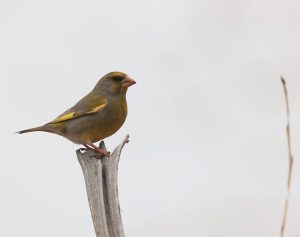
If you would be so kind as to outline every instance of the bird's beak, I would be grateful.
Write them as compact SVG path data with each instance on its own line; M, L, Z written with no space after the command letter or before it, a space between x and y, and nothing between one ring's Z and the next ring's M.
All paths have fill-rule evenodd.
M133 80L133 79L128 76L126 76L124 80L122 82L122 87L128 88L129 87L137 83Z

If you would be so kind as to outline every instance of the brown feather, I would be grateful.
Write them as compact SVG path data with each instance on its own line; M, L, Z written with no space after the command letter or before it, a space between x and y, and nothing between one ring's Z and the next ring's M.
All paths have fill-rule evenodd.
M40 131L48 132L63 136L75 143L82 144L87 144L96 142L105 138L115 133L124 124L127 114L127 105L126 98L127 86L126 88L122 86L122 82L127 76L126 74L119 72L114 72L106 75L102 78L100 80L92 91L73 106L62 114L52 121L42 126L24 130L17 132L20 134L29 132Z

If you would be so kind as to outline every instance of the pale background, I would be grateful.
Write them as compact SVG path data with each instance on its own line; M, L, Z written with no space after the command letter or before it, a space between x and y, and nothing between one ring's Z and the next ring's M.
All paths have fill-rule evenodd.
M42 124L49 121L68 108L88 92L102 75L110 71L119 70L126 72L138 82L128 92L129 114L126 123L114 136L106 140L107 146L112 150L128 132L132 140L124 149L119 171L120 199L125 230L128 237L186 237L265 237L278 236L286 188L287 166L287 150L285 132L285 110L280 75L284 75L288 84L291 104L293 151L296 158L287 233L286 237L300 237L300 199L300 169L298 161L300 156L300 94L300 2L290 0L226 0L201 1L183 0L114 1L40 0L0 0L0 46L1 152L0 179L1 190L0 205L0 236L53 237L83 237L94 236L81 169L76 159L75 150L79 147L60 137L44 133L16 135L14 131Z

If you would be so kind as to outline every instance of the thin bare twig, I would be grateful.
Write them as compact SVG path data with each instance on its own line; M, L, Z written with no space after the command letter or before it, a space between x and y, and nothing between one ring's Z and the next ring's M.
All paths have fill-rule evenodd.
M290 127L290 111L289 106L288 93L286 85L286 83L283 77L281 77L281 81L283 86L285 99L286 109L286 117L287 121L286 130L287 137L288 153L288 165L289 163L288 170L287 189L286 197L285 201L283 217L280 232L280 237L284 237L285 230L287 219L288 214L288 210L290 195L291 185L291 181L293 166L293 157L291 149Z

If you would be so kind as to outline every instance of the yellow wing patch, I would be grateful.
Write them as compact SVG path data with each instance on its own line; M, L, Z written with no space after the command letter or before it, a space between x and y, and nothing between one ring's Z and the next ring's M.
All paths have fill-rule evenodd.
M62 122L73 119L86 115L95 113L103 109L107 105L107 101L105 100L103 104L97 106L88 111L73 111L67 112L57 117L57 118L50 122L51 124L53 123L57 123Z
M60 116L53 120L51 123L56 123L61 122L67 120L73 119L74 117L75 112L70 112L72 113L68 113Z
M89 114L94 113L99 111L105 107L106 105L106 103L103 104L95 107L95 108L88 112L86 113Z

